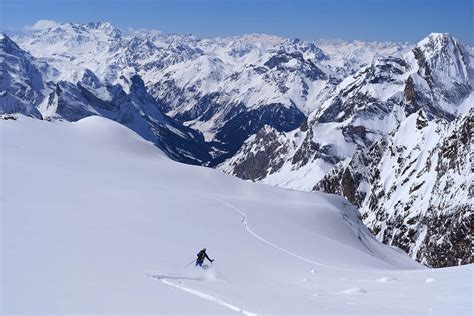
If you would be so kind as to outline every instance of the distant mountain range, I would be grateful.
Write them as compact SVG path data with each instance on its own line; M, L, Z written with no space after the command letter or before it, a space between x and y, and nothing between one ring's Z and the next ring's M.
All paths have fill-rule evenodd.
M244 179L300 190L319 190L342 195L359 208L364 222L381 241L403 249L420 262L437 267L472 263L470 235L473 226L471 153L473 110L472 84L474 77L474 50L448 34L434 33L417 43L320 41L316 43L257 34L228 38L203 39L188 35L168 35L153 31L138 31L125 33L106 22L83 24L60 23L11 38L3 34L0 39L0 114L20 113L40 119L74 121L93 115L103 116L125 125L166 152L171 158L186 163L214 167Z

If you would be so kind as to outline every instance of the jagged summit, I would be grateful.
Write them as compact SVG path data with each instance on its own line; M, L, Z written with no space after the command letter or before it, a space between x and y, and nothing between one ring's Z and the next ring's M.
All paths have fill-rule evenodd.
M453 41L453 36L449 33L437 33L433 32L417 43L417 46L421 47L426 46L433 46L438 45L440 46L436 49L439 49L446 45L449 41Z
M414 97L409 97L411 101L410 107L415 110L419 108L420 104L425 104L429 109L428 111L431 116L443 116L444 119L453 120L458 109L456 105L472 91L472 84L469 77L472 72L472 67L469 54L466 48L463 44L447 33L433 33L418 43L417 47L413 49L412 53L417 63L414 69L417 69L417 73L412 75L407 79L409 84L410 93L416 92ZM436 92L431 96L423 92L422 83L430 89ZM413 91L412 87L415 82L419 83L420 87L417 91Z
M417 46L424 54L426 59L432 59L441 54L445 54L443 58L449 58L454 56L452 55L460 55L461 60L460 63L466 63L469 68L469 60L465 46L458 40L449 33L431 33L425 38L419 42L418 42ZM437 64L442 66L442 60ZM456 63L458 61L449 61L447 62Z

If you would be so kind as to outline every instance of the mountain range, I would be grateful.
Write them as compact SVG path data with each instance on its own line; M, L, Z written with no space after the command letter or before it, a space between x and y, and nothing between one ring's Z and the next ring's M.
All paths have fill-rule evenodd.
M471 153L473 110L472 84L474 77L474 50L449 34L432 33L418 43L320 41L314 42L257 34L228 38L200 38L190 35L171 35L149 30L124 32L105 22L83 24L61 23L16 36L0 35L0 111L4 116L19 113L39 119L75 122L89 116L101 116L123 124L154 144L175 160L186 163L213 167L246 180L257 181L296 190L321 191L342 195L358 208L363 221L379 240L402 249L420 262L435 267L472 263L470 235L473 226Z

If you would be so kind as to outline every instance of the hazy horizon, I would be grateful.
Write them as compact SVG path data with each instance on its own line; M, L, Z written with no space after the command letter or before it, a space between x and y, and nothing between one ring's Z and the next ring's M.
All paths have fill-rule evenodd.
M81 0L60 1L56 0L3 0L0 4L0 28L8 33L21 31L41 20L77 23L106 21L124 31L131 29L142 29L157 30L167 34L191 34L201 38L229 37L250 34L266 34L286 38L298 38L303 40L316 41L322 39L352 41L383 41L416 43L431 33L449 33L468 45L474 45L473 0L442 1L438 0L421 1L387 0L363 0L359 1L341 0L337 1L277 0L234 1L226 0L206 0L196 1L188 0L162 1L140 0L133 1L117 0L99 0L92 2Z

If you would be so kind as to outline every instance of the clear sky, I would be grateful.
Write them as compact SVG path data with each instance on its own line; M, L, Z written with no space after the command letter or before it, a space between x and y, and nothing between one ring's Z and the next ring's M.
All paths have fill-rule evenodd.
M238 35L249 33L264 33L310 40L325 38L404 41L417 42L431 32L448 32L468 44L474 45L474 20L473 16L474 0L308 0L124 0L0 0L0 27L5 30L12 29L20 29L41 19L48 19L63 22L77 22L108 21L121 29L134 28L143 28L156 29L168 33L194 34L203 37Z

